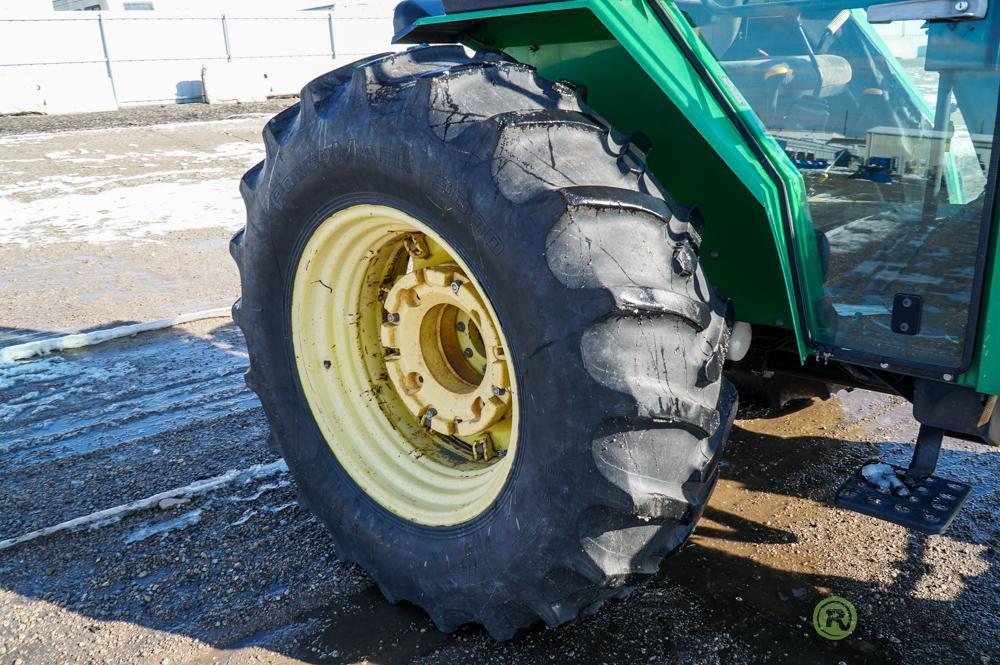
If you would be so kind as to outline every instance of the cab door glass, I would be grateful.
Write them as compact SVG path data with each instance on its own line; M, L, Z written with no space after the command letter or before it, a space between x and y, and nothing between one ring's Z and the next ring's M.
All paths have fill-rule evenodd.
M1000 87L997 65L998 36L996 19L941 24L912 20L872 26L863 9L823 10L824 1L797 12L747 16L708 10L690 17L732 81L797 168L806 185L809 213L826 266L820 303L821 321L814 335L822 346L905 364L959 367L963 362L971 314L978 305L984 214Z

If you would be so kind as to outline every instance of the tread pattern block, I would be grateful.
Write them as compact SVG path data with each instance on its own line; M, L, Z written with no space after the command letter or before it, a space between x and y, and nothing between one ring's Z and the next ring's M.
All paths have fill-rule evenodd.
M590 452L598 489L575 518L575 531L551 548L558 553L536 588L521 591L508 584L489 592L491 601L406 596L372 574L389 600L407 599L424 607L443 631L471 622L483 623L495 638L505 639L541 618L551 627L595 611L607 600L624 596L685 541L706 504L736 409L736 392L721 373L732 325L728 302L707 283L698 261L699 234L690 212L673 202L645 169L643 151L604 122L569 84L546 82L531 68L494 54L469 54L460 46L433 46L369 58L321 76L303 87L300 103L275 116L264 129L266 160L246 172L240 188L248 209L248 227L232 236L231 253L243 272L245 246L254 234L255 210L268 207L283 185L270 182L283 158L283 147L294 140L322 142L329 129L322 120L345 105L375 114L407 112L422 115L438 140L472 150L486 150L498 193L512 203L525 205L558 195L562 212L546 232L545 260L553 276L568 289L609 293L614 302L608 313L590 324L579 338L579 355L587 374L601 387L622 396L621 405L594 430ZM252 357L246 383L259 394L270 417L291 386L260 386L256 378L261 364L271 362L255 332L261 311L245 307L247 279L243 274L244 300L234 304L234 318L246 334ZM340 556L366 562L350 543L335 541ZM279 450L293 443L279 430L272 436Z

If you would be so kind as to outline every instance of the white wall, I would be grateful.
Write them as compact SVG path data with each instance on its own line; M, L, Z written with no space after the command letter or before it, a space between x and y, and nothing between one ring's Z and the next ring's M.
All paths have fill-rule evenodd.
M0 0L0 17L4 17L16 15L26 15L42 14L53 11L52 0Z
M111 109L124 105L202 100L204 71L216 92L225 91L220 99L256 99L266 95L296 94L307 81L331 69L376 52L392 50L391 8L382 14L356 7L342 12L309 11L267 16L186 14L142 11L118 12L53 12L44 16L0 17L0 113L33 112L61 113Z
M326 10L333 6L338 13L351 14L362 13L368 15L391 15L392 11L399 0L187 0L145 0L152 3L155 11L179 12L199 14L230 13L245 15L274 15L303 10L320 8ZM31 5L36 10L51 9L54 3L56 10L81 10L89 6L98 5L105 11L122 11L124 3L132 0L0 0L0 9L6 5Z
M927 34L924 21L899 21L888 24L876 24L872 26L886 43L892 53L898 58L905 60L915 59L924 55L926 51L927 39Z

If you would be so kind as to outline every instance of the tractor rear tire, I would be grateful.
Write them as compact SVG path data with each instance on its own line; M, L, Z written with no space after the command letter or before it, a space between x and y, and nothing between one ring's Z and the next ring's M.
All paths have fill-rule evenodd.
M736 392L722 374L731 328L728 302L707 281L698 262L698 234L645 169L644 154L595 115L571 86L542 80L532 68L493 54L468 55L462 47L434 46L371 58L320 76L302 89L301 102L273 117L263 132L267 158L244 175L241 190L247 209L247 225L233 237L230 250L240 270L242 295L232 311L246 338L250 360L246 383L259 395L272 429L272 442L290 467L302 501L330 530L338 559L356 562L371 575L390 602L407 600L425 609L442 632L477 622L501 640L540 620L552 627L597 610L605 600L624 596L685 541L706 506L736 408ZM302 256L324 221L359 206L400 212L446 244L480 287L506 340L518 413L516 451L505 459L509 475L487 507L460 520L411 520L408 506L373 499L357 480L360 471L334 453L345 445L365 445L361 434L333 436L322 425L332 415L310 405L323 398L305 387L292 305ZM311 311L307 314L335 332L370 314ZM346 281L310 285L333 295L353 287ZM384 376L373 376L372 396L390 389ZM364 348L369 358L380 358L384 348Z

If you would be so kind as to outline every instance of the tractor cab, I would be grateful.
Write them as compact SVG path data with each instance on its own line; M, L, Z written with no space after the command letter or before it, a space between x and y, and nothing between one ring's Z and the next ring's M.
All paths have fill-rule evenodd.
M993 154L1000 76L997 68L1000 28L995 12L987 17L969 3L898 3L849 8L845 2L732 2L724 5L711 0L679 4L728 77L804 179L808 215L825 259L822 286L812 295L818 303L814 333L817 343L839 356L955 377L968 368L975 340L992 204L988 182ZM949 11L938 15L927 7L947 4Z

